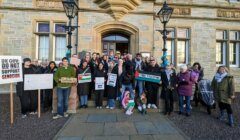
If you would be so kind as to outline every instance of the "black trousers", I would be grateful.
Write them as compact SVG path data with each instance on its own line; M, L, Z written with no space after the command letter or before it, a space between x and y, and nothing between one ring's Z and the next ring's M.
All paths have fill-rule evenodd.
M21 113L25 115L28 112L36 112L37 110L37 91L24 91L22 95L21 97L20 95L21 109Z
M230 104L219 102L219 107L221 111L225 110L226 109L228 114L232 114L233 112Z
M168 112L172 112L174 107L173 108L174 103L173 92L171 90L167 89L166 88L165 102L165 111Z
M94 98L96 98L95 102L97 107L100 106L102 106L103 102L104 90L99 90L97 91L96 92L96 97Z
M52 89L48 89L44 91L44 108L47 109L52 107L52 102L53 94L53 90Z
M147 95L148 103L151 104L155 104L156 105L157 104L157 100L158 92L159 87L154 85L148 85L148 97Z

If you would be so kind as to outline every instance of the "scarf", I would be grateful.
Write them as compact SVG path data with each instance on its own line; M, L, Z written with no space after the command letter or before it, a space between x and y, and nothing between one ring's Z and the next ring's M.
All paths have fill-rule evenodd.
M142 70L141 66L142 60L139 60L139 62L136 58L135 60L136 64L135 69L136 71L138 67L140 71Z
M170 81L170 77L173 72L173 70L166 70L168 69L165 70L168 80L169 81Z
M226 77L228 73L226 73L226 72L222 74L218 73L215 74L215 81L216 79L219 84L222 80L222 79Z

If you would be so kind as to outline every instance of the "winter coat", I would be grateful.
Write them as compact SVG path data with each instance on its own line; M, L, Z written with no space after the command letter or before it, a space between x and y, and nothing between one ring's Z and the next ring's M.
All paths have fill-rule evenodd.
M24 78L26 74L36 74L36 70L35 72L32 66L29 67L31 68L24 68L24 65L23 67L23 81L21 82L17 82L16 88L16 92L19 97L23 95L24 93ZM32 92L36 92L34 91L29 91Z
M178 91L179 95L186 96L192 96L192 84L195 82L193 82L194 80L192 76L191 77L191 72L187 71L184 73L180 73L177 75L178 79L177 82L178 80Z
M124 85L128 85L132 84L133 88L134 86L133 87L134 81L134 77L133 73L130 73L125 70L124 70L121 76L120 77L119 83L121 88L123 84Z
M107 80L107 75L105 70L104 69L100 70L99 69L95 69L94 73L92 77L92 79L96 80L94 79L97 77L104 77L105 80ZM94 84L94 90L95 88L95 82ZM106 81L105 84L106 86ZM98 91L100 90L95 90Z
M165 71L164 70L161 74L162 86L161 98L164 99L166 98L166 94L171 94L168 92L172 91L170 92L173 94L173 98L176 102L178 98L177 91L177 76L175 72L173 72L170 76L170 81L168 80L167 75ZM169 89L170 88L172 89Z
M73 84L65 83L61 83L59 80L63 77L74 78L76 77L76 73L73 67L71 66L66 67L68 68L62 67L58 68L58 69L55 74L54 77L55 82L57 83L57 87L63 88L64 86L64 88L67 87L71 87L72 85Z
M227 104L231 104L231 96L233 96L235 92L234 79L234 77L230 75L227 75L227 76L223 78L221 82L218 83L215 78L215 77L213 78L212 83L212 88L214 93L215 99L219 102L225 103Z
M115 99L117 95L117 90L119 89L116 88L118 83L118 79L116 82L116 86L114 87L106 85L108 86L106 86L107 90L107 95L108 99ZM111 73L113 74L117 74L118 76L118 67L116 66L112 69Z
M79 96L86 95L88 95L90 91L90 82L88 83L78 83L77 88L77 92ZM87 68L79 68L77 71L77 76L79 74L83 74L84 72L87 73L91 73L90 67L85 67Z

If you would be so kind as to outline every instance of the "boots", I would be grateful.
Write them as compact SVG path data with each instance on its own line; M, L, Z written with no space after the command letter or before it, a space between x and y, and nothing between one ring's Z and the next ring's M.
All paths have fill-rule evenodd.
M220 113L218 118L220 121L224 121L225 117L224 115L224 111L222 110L220 110Z
M228 114L228 118L229 124L232 128L234 125L233 118L233 114Z

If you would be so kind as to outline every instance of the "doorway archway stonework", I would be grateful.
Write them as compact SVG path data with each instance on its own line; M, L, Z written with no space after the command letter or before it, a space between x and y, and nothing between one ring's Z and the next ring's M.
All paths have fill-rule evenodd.
M95 33L95 40L96 38L95 47L97 52L102 52L102 36L105 34L113 32L121 33L129 36L130 38L130 53L134 53L139 52L139 29L135 26L126 22L120 21L109 21L111 22L106 22L99 24L94 27Z

